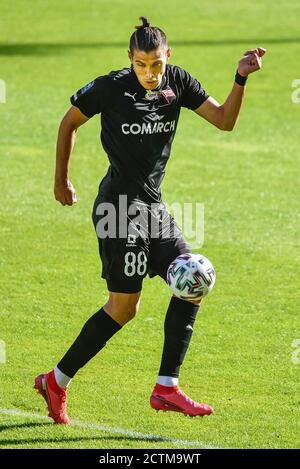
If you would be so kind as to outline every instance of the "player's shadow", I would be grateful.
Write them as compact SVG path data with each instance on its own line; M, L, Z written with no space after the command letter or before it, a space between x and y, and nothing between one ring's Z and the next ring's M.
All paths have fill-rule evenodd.
M128 49L128 42L97 42L83 43L77 42L75 43L30 43L24 44L20 43L10 44L0 44L0 55L5 56L23 55L34 56L54 55L68 52L74 49L96 49L117 48ZM287 37L283 38L255 38L204 40L182 40L169 41L172 47L205 46L245 45L251 47L258 45L261 46L266 46L269 44L279 44L300 43L300 37Z
M72 442L95 441L99 441L103 440L108 441L134 441L141 442L146 440L137 437L123 436L98 436L84 437L80 436L78 437L65 437L45 438L11 439L0 439L0 446L16 445L21 446L25 444L31 444L33 445L39 443L45 443L45 445L50 443L67 442L65 443ZM153 439L148 438L146 442L163 442L166 440L157 439L153 438Z
M74 442L110 440L117 441L135 441L140 442L144 441L153 442L163 442L167 440L162 437L148 437L146 438L130 436L120 435L121 436L103 435L87 437L80 436L76 437L61 437L57 436L52 438L50 437L46 437L42 438L38 437L34 438L22 438L22 432L17 439L13 438L5 438L5 436L0 439L0 446L6 446L10 445L21 446L25 444L33 444L42 443L49 444L47 443L67 442ZM34 422L27 422L29 423L12 424L0 425L0 432L15 430L19 430L32 428L37 427L49 427L53 428L53 423L49 422L42 423Z
M49 426L53 424L50 422L38 423L40 422L26 422L28 423L23 422L25 423L13 424L4 424L0 425L0 432L17 429L19 430L23 428L31 428L45 426Z

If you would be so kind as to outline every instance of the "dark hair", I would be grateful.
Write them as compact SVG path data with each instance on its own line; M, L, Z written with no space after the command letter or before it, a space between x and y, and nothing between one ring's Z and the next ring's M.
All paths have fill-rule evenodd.
M135 25L136 31L130 36L129 49L132 55L135 49L137 49L145 52L149 52L156 49L160 47L167 46L167 39L165 34L159 27L150 26L150 22L147 18L142 16L143 17L138 18L142 21L142 25L136 26Z

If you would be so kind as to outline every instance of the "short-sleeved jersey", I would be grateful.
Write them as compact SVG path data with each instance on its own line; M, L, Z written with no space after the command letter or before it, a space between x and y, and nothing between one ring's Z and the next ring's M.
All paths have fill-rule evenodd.
M171 147L175 134L181 107L195 110L209 97L200 83L187 72L180 67L168 64L160 86L154 90L148 91L140 84L134 71L133 67L111 72L107 75L99 77L82 88L71 97L71 103L89 118L101 112L101 140L110 162L109 169L100 186L100 191L106 199L114 198L120 194L127 194L150 203L160 201L161 197L160 186L164 176L166 164L170 154Z

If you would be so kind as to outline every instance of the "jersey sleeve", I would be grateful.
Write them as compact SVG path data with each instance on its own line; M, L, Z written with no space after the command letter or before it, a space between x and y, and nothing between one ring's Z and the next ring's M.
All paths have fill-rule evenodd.
M70 100L72 105L77 107L84 115L90 118L96 114L98 114L105 110L109 104L110 100L112 83L110 78L106 75L97 78L80 89L73 95L71 96Z
M182 98L182 102L181 106L193 110L197 109L200 106L207 100L209 96L205 90L202 86L200 82L187 72L184 70L182 70L183 74L183 84L184 86Z

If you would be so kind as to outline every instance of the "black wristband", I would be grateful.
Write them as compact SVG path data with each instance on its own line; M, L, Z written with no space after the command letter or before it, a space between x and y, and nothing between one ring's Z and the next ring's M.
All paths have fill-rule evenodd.
M248 78L248 76L245 77L240 75L238 71L236 71L235 80L236 83L241 86L245 86Z

